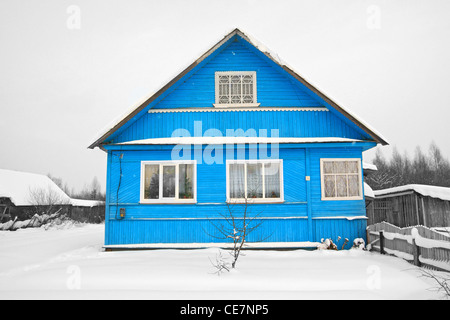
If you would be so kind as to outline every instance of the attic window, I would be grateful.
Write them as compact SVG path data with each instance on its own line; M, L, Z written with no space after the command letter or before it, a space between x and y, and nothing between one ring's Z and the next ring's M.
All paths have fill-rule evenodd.
M257 102L256 72L252 71L248 71L244 72L215 72L215 107L256 107L260 105Z

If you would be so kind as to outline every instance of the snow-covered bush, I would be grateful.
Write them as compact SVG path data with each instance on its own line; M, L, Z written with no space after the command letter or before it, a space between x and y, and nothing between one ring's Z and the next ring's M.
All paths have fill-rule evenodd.
M336 245L335 245L331 239L322 239L321 242L322 243L317 246L318 251L319 250L338 250Z
M317 247L318 250L336 250L336 251L340 250L344 250L345 247L349 241L346 237L341 247L341 249L339 249L340 241L342 238L339 236L337 239L336 243L335 243L330 239L321 239L321 245L320 243Z
M365 243L364 239L360 238L356 238L355 240L354 238L352 250L353 249L365 250Z
M30 219L23 221L18 221L16 216L14 220L11 220L3 224L0 224L0 230L5 231L15 231L19 229L32 228L39 228L41 227L47 230L51 228L65 229L77 225L82 225L82 223L77 222L71 219L64 215L60 215L59 213L49 215L45 214L41 215L36 214Z

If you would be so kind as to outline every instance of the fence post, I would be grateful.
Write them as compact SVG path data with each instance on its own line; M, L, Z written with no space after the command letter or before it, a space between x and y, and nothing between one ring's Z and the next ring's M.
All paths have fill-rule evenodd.
M369 227L370 226L366 227L366 241L367 245L370 244L370 231Z
M414 238L413 240L413 249L414 261L414 265L420 267L421 265L419 258L420 256L420 247L416 244L416 240Z
M419 234L417 229L415 228L413 228L411 232L412 238L413 251L414 261L414 265L420 267L421 265L420 258L421 250L419 246L418 246L416 242L416 238Z
M380 231L379 234L380 248L380 252L381 254L385 254L384 247L384 231Z

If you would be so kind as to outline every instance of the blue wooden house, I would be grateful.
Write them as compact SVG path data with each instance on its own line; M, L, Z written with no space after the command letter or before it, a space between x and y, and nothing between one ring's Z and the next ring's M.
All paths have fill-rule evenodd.
M362 165L362 153L378 144L388 144L382 136L322 93L256 41L236 28L166 85L101 135L89 148L99 147L107 153L107 191L105 229L105 248L171 246L176 247L182 244L220 243L224 241L215 236L217 227L230 206L247 206L258 213L259 229L249 235L248 242L263 240L269 244L279 243L320 242L322 238L347 238L351 241L356 238L365 238L366 218Z

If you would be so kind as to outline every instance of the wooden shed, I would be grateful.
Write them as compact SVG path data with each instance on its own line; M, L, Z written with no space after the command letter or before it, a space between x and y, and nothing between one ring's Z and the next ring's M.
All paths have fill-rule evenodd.
M420 225L431 227L450 227L450 188L422 185L411 184L409 185L374 191L375 197L373 211L367 211L369 225L385 221L399 227L406 227Z
M72 199L52 181L49 177L39 174L0 169L0 223L17 218L18 221L29 219L36 214L40 215L45 213L47 214L56 212L82 222L102 222L104 214L104 201Z

